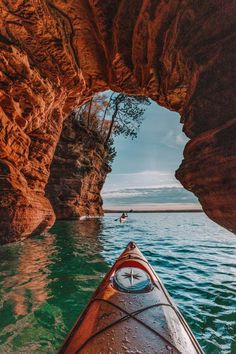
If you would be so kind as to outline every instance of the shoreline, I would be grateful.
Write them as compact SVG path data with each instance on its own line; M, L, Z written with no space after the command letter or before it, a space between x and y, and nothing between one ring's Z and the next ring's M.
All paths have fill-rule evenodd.
M171 213L184 212L203 212L201 205L197 203L182 204L176 203L165 203L163 204L151 203L149 204L141 204L135 205L131 204L125 205L110 205L104 206L104 213L116 213L129 212L132 210L133 213L163 213L167 212Z

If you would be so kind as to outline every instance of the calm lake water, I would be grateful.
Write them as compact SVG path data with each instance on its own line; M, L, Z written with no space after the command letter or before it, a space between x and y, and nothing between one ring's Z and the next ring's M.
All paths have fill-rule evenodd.
M49 234L32 238L22 243L6 245L0 248L0 353L55 353L62 343L68 331L109 268L130 240L134 240L160 276L169 292L179 307L206 353L213 354L236 354L236 236L213 223L202 213L165 213L161 214L130 214L128 223L120 224L115 220L117 216L113 213L102 218L79 221L57 222Z

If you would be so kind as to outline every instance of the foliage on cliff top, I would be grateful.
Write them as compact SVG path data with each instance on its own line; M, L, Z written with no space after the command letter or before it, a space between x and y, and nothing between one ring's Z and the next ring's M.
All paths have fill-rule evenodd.
M151 104L150 100L146 97L142 96L129 96L122 93L111 92L109 93L101 93L97 94L88 102L77 110L74 112L74 119L81 125L92 131L104 145L107 152L106 161L111 168L112 164L116 155L116 151L114 145L114 141L113 137L120 135L127 137L131 137L131 139L137 138L138 132L145 116L143 116L147 106Z

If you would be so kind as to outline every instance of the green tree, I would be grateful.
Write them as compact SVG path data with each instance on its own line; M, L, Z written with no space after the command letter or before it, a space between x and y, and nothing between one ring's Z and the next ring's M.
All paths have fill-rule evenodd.
M74 120L80 124L93 131L94 131L107 148L107 162L110 167L116 155L113 136L122 135L126 137L136 138L140 127L143 121L146 107L152 103L147 97L141 96L130 96L120 93L112 92L110 95L106 93L98 94L94 95L91 100L74 112Z
M114 160L117 154L114 144L114 140L113 137L111 137L107 144L106 162L109 167L111 168Z
M120 93L115 95L111 94L109 102L109 107L107 110L111 115L111 119L108 131L105 142L107 144L113 133L115 136L119 135L123 135L132 139L136 138L140 127L142 123L144 118L144 114L146 107L151 104L150 100L146 97L142 96L128 96L124 94Z

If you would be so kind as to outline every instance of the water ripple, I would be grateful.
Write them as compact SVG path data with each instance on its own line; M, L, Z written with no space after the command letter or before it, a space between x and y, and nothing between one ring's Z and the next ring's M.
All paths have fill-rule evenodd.
M203 348L206 353L228 354L236 353L236 330L236 299L235 295L236 289L236 239L234 235L219 227L206 218L204 214L169 214L154 214L132 215L132 222L127 224L123 229L130 238L136 242L162 279L165 285L186 318ZM112 251L106 245L106 241L109 236L105 229L103 234L104 246L103 255L111 265L112 261L121 251L128 239L124 240L114 224L114 231L111 238L113 244Z
M189 214L185 213L167 214L130 214L129 221L121 225L115 219L119 216L108 214L105 218L80 221L58 222L49 234L32 238L22 243L8 245L0 248L0 353L55 353L63 341L68 331L111 265L131 239L135 241L161 278L194 332L206 354L236 354L236 237L207 219L204 214Z

